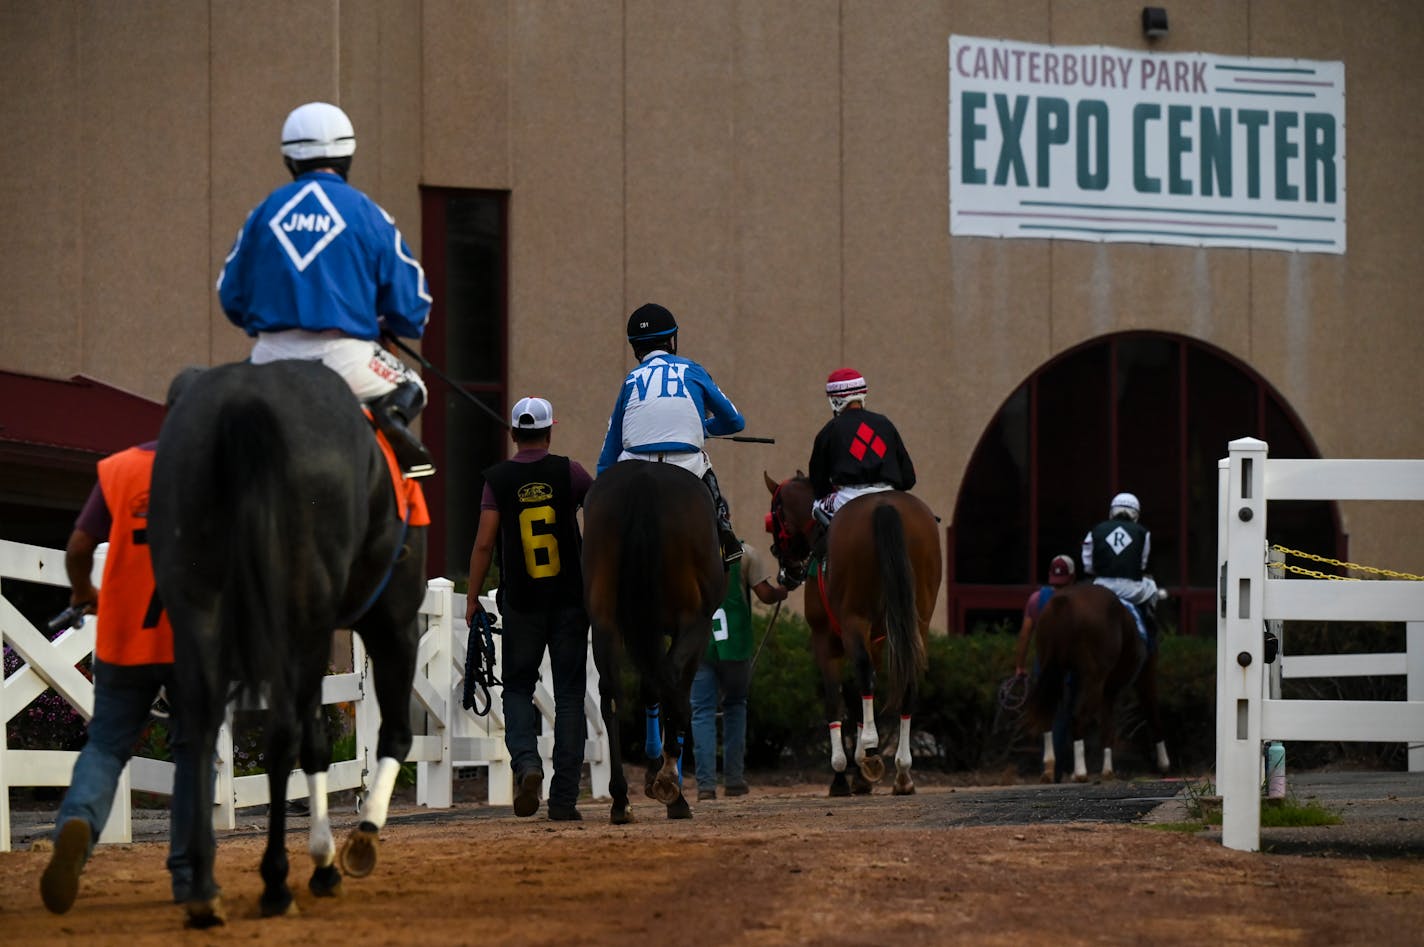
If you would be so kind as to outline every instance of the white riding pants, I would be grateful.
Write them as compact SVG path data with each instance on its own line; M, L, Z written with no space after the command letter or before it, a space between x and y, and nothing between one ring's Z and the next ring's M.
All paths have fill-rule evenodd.
M1119 577L1095 577L1095 583L1109 589L1120 598L1135 605L1140 605L1155 601L1159 594L1159 589L1153 578L1148 575L1136 580Z
M842 486L816 502L829 517L833 517L837 511L849 501L860 496L876 492L881 492L895 489L892 485L885 483Z
M688 470L701 479L711 467L710 460L704 451L666 452L637 453L625 450L618 456L618 461L629 460L637 460L670 463Z
M254 365L287 359L320 361L341 376L362 403L370 402L392 391L401 383L410 382L419 386L424 393L425 385L418 373L376 342L349 337L335 333L316 333L303 330L289 330L275 333L259 333L250 357Z

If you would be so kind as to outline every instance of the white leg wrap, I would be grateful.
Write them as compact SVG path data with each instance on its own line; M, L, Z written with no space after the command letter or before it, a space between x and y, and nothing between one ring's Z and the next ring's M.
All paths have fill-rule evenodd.
M839 721L828 725L829 730L831 753L831 764L834 772L841 773L845 771L847 762L842 737L842 725Z
M878 735L875 723L873 703L873 696L862 696L862 714L863 728L860 733L860 744L865 747L878 747Z
M1077 778L1086 778L1085 741L1080 739L1074 741L1073 747L1074 751L1074 776Z
M1112 752L1110 747L1104 747L1103 754L1103 774L1108 775L1114 772L1112 764Z
M1054 748L1053 735L1051 731L1043 733L1043 768L1044 772L1052 772L1056 763L1056 757Z
M910 769L912 764L911 743L911 718L907 715L902 715L900 719L897 748L895 758L897 770L906 771Z
M383 757L378 761L375 775L359 821L373 823L378 830L383 826L388 814L388 805L401 764L393 758Z
M326 867L332 864L335 852L335 845L330 826L327 793L327 772L307 773L310 813L309 836L309 852L316 867Z
M1165 741L1158 741L1155 746L1156 750L1158 769L1163 772L1169 771L1170 763L1165 745Z

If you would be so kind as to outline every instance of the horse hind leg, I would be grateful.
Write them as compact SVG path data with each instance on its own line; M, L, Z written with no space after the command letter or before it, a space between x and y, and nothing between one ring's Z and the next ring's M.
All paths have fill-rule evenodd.
M287 882L289 867L285 846L286 824L286 792L288 780L294 761L295 736L291 721L282 719L280 708L272 708L267 715L267 746L264 762L267 768L269 796L267 845L260 863L260 873L265 886L259 900L259 909L263 917L297 914L297 909Z
M912 759L911 744L912 736L910 714L905 714L900 717L898 740L895 756L896 773L892 791L892 795L908 795L916 792L911 773Z
M1043 733L1042 771L1040 775L1040 783L1052 784L1056 777L1056 767L1057 763L1054 745L1054 733L1050 730Z
M874 718L873 694L862 695L862 721L859 726L855 757L860 772L866 781L873 784L882 779L885 773L884 761L878 750L879 741Z

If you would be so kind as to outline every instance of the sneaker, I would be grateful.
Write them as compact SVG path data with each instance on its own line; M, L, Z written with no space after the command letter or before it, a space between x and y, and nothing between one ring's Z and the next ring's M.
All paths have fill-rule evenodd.
M552 821L581 821L582 817L578 809L573 805L562 805L551 802L548 806L548 818Z
M311 813L309 802L305 799L290 799L286 804L286 813L293 816L310 817Z
M543 781L543 772L538 769L532 769L524 772L518 779L518 785L513 804L515 815L522 818L532 816L538 811Z
M739 785L729 785L724 788L724 792L727 797L735 797L747 795L749 792L749 787L744 784Z
M57 836L52 857L41 878L40 887L43 902L50 913L63 914L70 909L77 895L79 879L90 850L92 831L86 820L74 818L66 821Z
M701 802L710 801L716 801L717 795L715 788L713 789L698 789L697 801Z

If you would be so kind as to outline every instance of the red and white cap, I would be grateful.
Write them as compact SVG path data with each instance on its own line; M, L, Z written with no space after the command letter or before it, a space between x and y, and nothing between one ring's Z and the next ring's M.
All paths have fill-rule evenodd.
M1073 559L1066 555L1058 555L1052 559L1049 570L1049 584L1056 587L1069 584L1073 581L1076 569Z
M834 371L829 375L826 385L826 395L831 398L852 398L856 396L864 396L867 391L866 381L859 371L852 368L841 368Z

